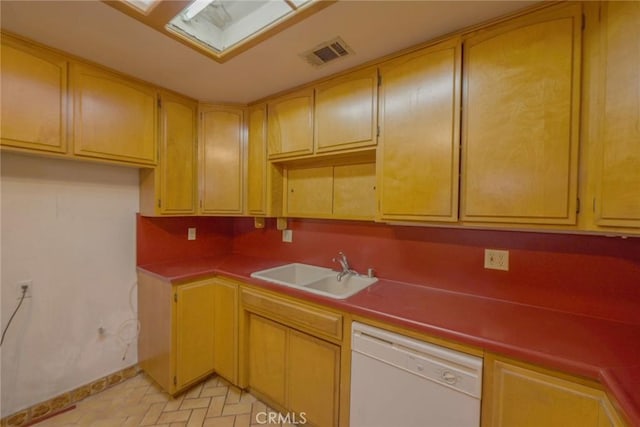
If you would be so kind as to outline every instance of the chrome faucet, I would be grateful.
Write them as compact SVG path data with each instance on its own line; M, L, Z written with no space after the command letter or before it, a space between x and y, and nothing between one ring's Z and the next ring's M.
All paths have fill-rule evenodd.
M350 267L348 260L346 256L343 252L339 252L337 258L333 258L333 262L337 262L341 265L342 271L339 271L337 275L337 281L341 281L344 276L351 274L358 275L358 273Z

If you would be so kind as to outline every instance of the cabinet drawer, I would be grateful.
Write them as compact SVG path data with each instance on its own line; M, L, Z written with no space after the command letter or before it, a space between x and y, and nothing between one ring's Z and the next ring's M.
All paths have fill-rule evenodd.
M246 310L252 311L283 322L293 327L299 328L315 335L322 335L341 340L342 338L342 315L326 311L299 303L274 296L269 296L249 290L243 288L242 293L242 303Z

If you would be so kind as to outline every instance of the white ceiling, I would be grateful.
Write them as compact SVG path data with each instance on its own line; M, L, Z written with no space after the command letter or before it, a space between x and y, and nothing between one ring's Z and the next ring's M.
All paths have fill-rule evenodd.
M216 62L96 0L58 1L0 0L1 27L6 30L73 54L202 101L248 103L274 93L318 79L451 32L532 5L535 1L382 1L342 0L222 64ZM339 35L355 51L355 55L317 69L309 65L298 55L316 46Z

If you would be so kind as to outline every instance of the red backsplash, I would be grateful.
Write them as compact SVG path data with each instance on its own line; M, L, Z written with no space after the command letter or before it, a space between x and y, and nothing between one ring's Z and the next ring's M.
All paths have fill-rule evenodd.
M143 265L167 261L187 259L192 257L209 256L231 253L233 236L233 218L191 217L170 217L166 218L144 217L137 214L137 265ZM189 227L196 227L196 240L187 241L187 231Z
M266 229L254 229L252 218L188 217L169 218L150 218L137 216L137 265L233 253L288 262L296 261L337 268L331 260L340 251L345 252L356 271L365 272L371 266L379 277L511 301L592 316L640 324L640 238L618 238L598 236L398 226L361 222L311 220L289 220L289 228L293 230L293 243L283 243L274 220L268 219ZM509 249L509 272L488 270L483 268L484 248ZM187 227L197 227L197 241L187 241Z
M336 268L331 259L340 251L346 252L355 270L365 272L371 266L381 278L403 281L571 312L640 324L640 238L618 238L599 236L398 226L360 222L305 220L289 220L289 228L293 230L293 243L282 243L280 231L276 230L274 221L268 220L266 229L254 229L252 219L238 218L234 223L233 252L241 254L287 261L299 261ZM483 266L484 248L509 249L509 271L486 270Z

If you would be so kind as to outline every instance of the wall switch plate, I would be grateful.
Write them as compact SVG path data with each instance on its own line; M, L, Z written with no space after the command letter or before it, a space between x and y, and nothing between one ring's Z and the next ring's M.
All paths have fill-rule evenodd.
M187 235L188 240L196 240L196 228L194 227L189 227L188 230L188 237Z
M282 241L285 242L290 243L292 242L293 234L291 229L286 229L282 230Z
M506 250L489 249L485 249L484 264L484 269L492 269L505 271L509 271L509 252Z
M16 286L17 294L17 299L21 299L23 291L21 287L26 286L27 288L27 292L26 290L25 298L31 298L32 296L33 281L31 280L25 280L17 282Z

